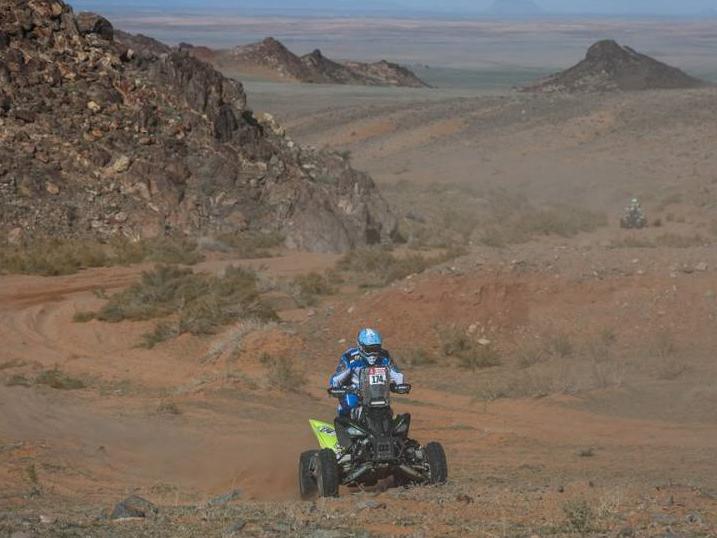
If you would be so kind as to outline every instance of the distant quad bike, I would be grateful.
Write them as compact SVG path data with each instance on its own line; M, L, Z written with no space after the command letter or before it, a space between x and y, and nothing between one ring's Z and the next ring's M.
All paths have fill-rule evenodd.
M621 219L620 222L621 228L628 229L641 229L647 227L648 222L645 216L641 211L635 210L628 211Z
M310 425L319 443L320 450L310 450L302 453L299 460L299 488L302 498L307 499L317 494L321 497L338 497L340 485L351 486L373 486L380 480L393 476L395 484L441 484L447 482L447 463L444 449L440 443L432 442L424 446L409 438L410 414L394 415L390 405L391 393L409 394L411 385L390 385L388 367L373 367L362 370L358 389L329 389L329 395L339 398L351 392L359 396L361 403L350 418L337 417L332 424L310 419Z

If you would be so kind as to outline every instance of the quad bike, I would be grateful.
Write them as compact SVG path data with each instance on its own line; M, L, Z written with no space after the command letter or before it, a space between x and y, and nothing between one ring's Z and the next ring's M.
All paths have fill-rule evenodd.
M632 210L628 212L621 218L620 223L621 228L628 229L641 229L646 227L648 223L646 218L642 212L636 210Z
M320 497L338 497L339 485L352 486L372 486L382 479L393 477L395 483L400 485L417 484L441 484L447 481L447 465L445 453L440 443L432 442L424 446L408 437L411 417L409 413L394 416L390 404L391 393L408 394L412 388L409 384L395 385L390 383L388 367L372 367L361 370L358 388L329 389L329 395L339 398L353 392L359 397L361 404L349 417L338 416L332 424L310 419L310 425L319 443L320 449L303 452L299 460L299 487L302 498L307 499L318 493Z

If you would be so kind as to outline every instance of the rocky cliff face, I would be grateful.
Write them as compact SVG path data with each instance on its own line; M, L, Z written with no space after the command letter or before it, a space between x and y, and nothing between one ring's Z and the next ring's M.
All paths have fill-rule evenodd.
M347 84L377 86L426 87L427 85L408 69L397 64L384 61L373 63L350 62L340 63L327 58L318 50L300 57L291 52L280 42L270 37L258 43L240 46L230 51L215 51L212 61L218 65L247 70L249 72L263 72L283 80L322 84ZM195 56L206 55L206 49L197 47L190 49Z
M285 231L289 245L312 250L331 251L393 239L398 224L369 176L355 171L339 156L298 147L270 118L256 118L246 108L246 97L241 83L225 78L212 67L184 52L140 36L117 35L108 20L93 14L76 15L60 0L0 0L0 240L10 232L14 236L150 236L161 234L200 234L266 228Z
M611 91L619 90L628 91L659 89L693 88L706 85L703 81L690 76L677 69L627 47L622 46L610 39L596 43L589 48L585 59L573 67L526 88L525 91L552 92L578 92Z

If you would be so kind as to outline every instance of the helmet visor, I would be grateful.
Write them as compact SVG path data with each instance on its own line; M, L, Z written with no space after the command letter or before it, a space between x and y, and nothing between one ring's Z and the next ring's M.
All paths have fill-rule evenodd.
M382 349L381 345L376 344L378 345L366 345L361 347L361 349L365 355L374 357L378 357L379 356Z

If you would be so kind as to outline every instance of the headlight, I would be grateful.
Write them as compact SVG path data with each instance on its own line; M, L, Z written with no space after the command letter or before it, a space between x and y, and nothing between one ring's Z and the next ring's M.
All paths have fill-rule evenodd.
M403 422L393 431L397 434L403 434L407 432L408 430L408 425L406 422Z
M347 431L348 435L354 437L362 437L366 435L365 433L357 428L353 427L348 427L346 431Z

